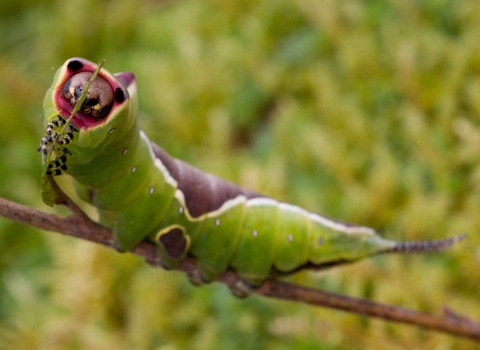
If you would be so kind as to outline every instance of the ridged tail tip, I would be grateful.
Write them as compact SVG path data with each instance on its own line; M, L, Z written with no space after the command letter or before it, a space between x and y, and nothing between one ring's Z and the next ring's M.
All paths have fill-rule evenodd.
M449 248L451 245L464 239L468 236L465 232L463 234L444 239L423 241L416 241L398 242L395 246L384 251L381 253L397 253L401 254L420 253L431 253L440 252Z

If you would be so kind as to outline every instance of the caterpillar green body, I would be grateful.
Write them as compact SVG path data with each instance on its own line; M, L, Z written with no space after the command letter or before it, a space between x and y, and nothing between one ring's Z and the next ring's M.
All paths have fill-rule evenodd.
M57 125L65 123L93 71L97 68L96 64L81 58L71 58L58 70L44 100L46 137L42 141L42 152L47 153L46 145L52 144L52 133L60 147L53 150L48 175L67 174L73 177L77 193L82 199L98 208L101 223L113 229L116 247L121 251L128 251L145 238L157 243L163 266L174 269L188 254L196 258L199 273L191 279L196 283L214 281L228 268L235 271L245 286L258 287L267 277L278 274L288 274L304 268L321 268L354 261L381 252L425 252L442 250L463 237L459 236L443 240L399 243L383 239L371 228L338 222L289 204L284 203L241 188L232 183L202 172L192 166L172 157L151 141L139 127L137 119L137 92L134 74L127 72L114 75L102 68L88 90L87 97L80 110L74 116L66 133L56 136Z

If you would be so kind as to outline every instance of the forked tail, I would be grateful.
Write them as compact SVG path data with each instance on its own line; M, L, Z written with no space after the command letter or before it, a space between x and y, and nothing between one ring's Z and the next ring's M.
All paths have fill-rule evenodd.
M467 237L467 233L462 233L464 234L454 236L449 238L436 240L418 241L413 241L399 242L392 248L383 251L380 253L398 253L402 254L417 253L430 253L439 252L447 249L453 244L462 240Z

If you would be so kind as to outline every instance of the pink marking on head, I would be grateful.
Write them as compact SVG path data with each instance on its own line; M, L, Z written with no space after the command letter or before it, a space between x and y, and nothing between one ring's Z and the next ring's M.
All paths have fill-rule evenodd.
M98 65L82 58L72 58L66 62L67 68L64 74L60 80L54 94L54 100L58 111L61 116L68 119L74 107L62 96L62 89L66 82L75 74L86 71L89 72L94 72ZM108 120L109 116L114 112L116 108L123 104L128 97L128 92L126 88L113 74L102 68L97 75L108 81L115 93L119 88L126 97L123 101L114 100L112 107L108 115L102 119L97 119L78 111L74 116L71 121L77 128L85 129L100 125ZM134 74L129 72L119 73L119 74L129 84L135 80ZM69 67L79 67L81 68L71 70Z

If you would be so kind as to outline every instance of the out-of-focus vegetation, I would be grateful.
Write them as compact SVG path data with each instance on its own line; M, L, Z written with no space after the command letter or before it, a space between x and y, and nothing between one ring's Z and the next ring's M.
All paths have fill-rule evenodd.
M386 238L400 240L436 239L469 231L469 238L444 254L421 256L381 256L347 267L321 272L298 273L291 281L336 292L437 313L443 304L480 319L480 40L480 7L477 0L370 0L254 0L102 1L94 0L0 0L0 196L46 211L39 194L41 159L35 151L43 134L42 99L55 71L68 57L79 56L95 61L106 58L105 67L112 72L130 70L137 74L141 124L152 139L173 155L244 186L332 217L382 229ZM478 345L470 341L334 311L252 296L243 302L233 298L225 286L216 284L200 288L191 287L183 274L150 268L138 258L52 233L40 231L0 218L0 349L167 349L475 349Z

